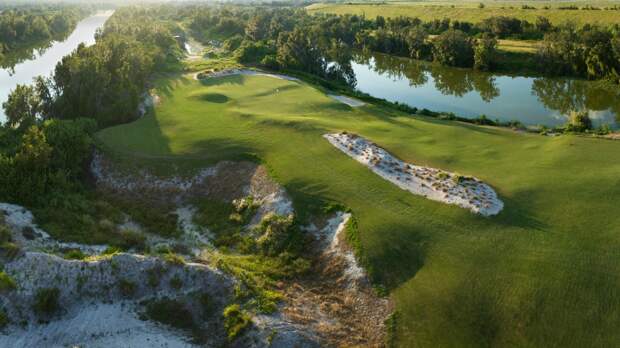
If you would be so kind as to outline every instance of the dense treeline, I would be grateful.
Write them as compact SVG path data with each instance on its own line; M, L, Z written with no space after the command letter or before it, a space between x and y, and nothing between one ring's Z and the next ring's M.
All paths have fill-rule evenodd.
M18 48L40 42L46 42L53 39L59 39L64 37L70 33L75 27L78 21L91 12L90 8L82 6L59 5L57 6L40 6L29 8L5 9L0 14L0 61L2 61L4 55L9 54Z
M98 128L133 120L139 115L139 106L147 89L148 79L155 71L175 68L181 55L179 44L170 28L163 24L157 24L146 14L135 8L120 9L111 17L102 31L98 33L95 44L88 47L81 45L57 65L54 74L48 78L39 77L30 85L18 85L3 105L7 118L6 124L0 128L0 201L17 203L33 207L40 206L61 208L68 204L73 209L81 209L86 203L81 201L80 191L84 165L91 154L92 135ZM80 202L72 205L59 198L72 197Z
M332 77L350 81L346 61L351 56L347 52L354 48L438 62L445 65L492 71L498 68L501 55L497 48L499 39L519 39L542 40L540 51L534 56L519 59L529 59L514 66L515 70L527 64L528 69L548 74L567 75L597 79L607 77L617 82L620 69L620 27L602 28L587 25L579 29L571 25L554 26L545 17L539 17L535 23L504 16L488 18L477 24L447 19L424 22L416 18L384 18L368 19L363 16L350 15L340 16L319 14L312 16L301 10L286 8L246 8L242 7L216 8L203 6L195 9L192 14L191 27L199 37L224 40L224 47L237 53L239 60L244 63L258 63L274 69L280 68L301 70L327 77Z
M63 58L50 78L38 78L33 86L18 86L4 105L8 126L25 129L39 120L52 119L73 119L85 117L94 119L100 127L131 121L138 117L140 104L143 100L149 78L155 71L164 70L175 66L181 56L180 47L171 30L164 25L153 22L149 16L141 14L139 9L132 8L118 10L108 21L103 31L97 35L96 44L89 46L81 45L71 54Z

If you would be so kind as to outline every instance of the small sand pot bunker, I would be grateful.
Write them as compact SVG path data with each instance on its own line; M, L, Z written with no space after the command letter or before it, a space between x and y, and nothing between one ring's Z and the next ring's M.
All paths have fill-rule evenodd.
M429 199L449 204L453 204L485 216L497 215L503 208L503 203L498 197L495 191L488 185L473 177L467 177L433 168L418 166L401 161L371 142L359 136L345 132L337 134L329 134L323 135L330 143L354 159L370 168L375 173L401 188L414 194L423 196Z
M365 103L359 100L352 98L340 95L338 95L328 94L328 97L345 104L351 107L360 107L365 105Z

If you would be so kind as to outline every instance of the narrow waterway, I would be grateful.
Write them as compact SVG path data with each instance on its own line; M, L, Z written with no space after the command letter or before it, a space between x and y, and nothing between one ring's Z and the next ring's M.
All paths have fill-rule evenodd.
M504 122L519 121L525 125L543 125L551 127L566 124L571 111L587 110L595 126L606 124L613 128L618 128L620 113L620 89L603 83L576 79L562 78L510 76L480 72L469 69L452 68L415 60L380 54L360 54L355 56L352 66L357 83L357 89L373 96L395 102L404 103L420 109L425 108L433 111L452 112L459 116L473 118L483 115L490 119Z
M78 47L81 42L87 45L94 45L96 31L103 26L107 19L112 15L113 11L101 12L84 19L78 23L74 31L63 41L52 43L49 48L35 53L33 58L22 62L11 68L0 69L0 105L7 100L9 93L19 84L31 84L35 76L49 76L54 70L57 63L65 56L69 54ZM0 123L4 123L5 119L4 111L0 106Z

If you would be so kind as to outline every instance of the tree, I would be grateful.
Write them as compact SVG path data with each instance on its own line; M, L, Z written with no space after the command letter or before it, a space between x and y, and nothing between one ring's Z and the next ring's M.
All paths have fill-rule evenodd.
M589 116L589 111L571 111L569 118L569 122L567 125L567 130L577 132L583 132L592 129L592 122Z
M450 29L437 37L433 43L433 54L434 60L442 64L450 66L467 67L472 67L474 59L474 54L471 39L464 33L462 31Z
M36 92L34 87L26 85L17 85L15 89L9 95L7 100L2 104L7 118L6 124L10 127L23 129L24 130L35 124L40 113L41 101Z
M292 33L281 33L278 40L277 58L279 65L285 68L289 68L302 70L321 75L325 73L325 62L319 48L311 42L306 32L300 28L295 28Z
M492 69L495 63L496 57L496 52L497 40L491 35L485 33L481 39L477 40L476 44L474 48L474 68L478 70L488 71Z
M416 59L423 59L427 58L430 54L430 48L427 42L428 34L421 26L417 26L409 31L406 39L409 50L409 56Z
M543 33L545 33L551 30L552 29L552 25L548 18L542 16L538 16L535 25L537 30Z
M47 39L51 37L51 35L50 31L46 22L43 18L39 17L36 17L32 22L29 29L29 36L31 36L37 39Z

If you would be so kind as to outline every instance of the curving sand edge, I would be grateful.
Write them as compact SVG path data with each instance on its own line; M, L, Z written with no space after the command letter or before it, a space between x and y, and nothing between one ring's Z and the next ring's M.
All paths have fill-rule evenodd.
M369 168L376 174L405 190L432 200L455 205L485 216L497 215L502 209L504 205L492 188L476 178L463 176L438 169L418 166L401 161L371 142L357 135L344 132L336 134L325 134L324 136L331 144L351 157Z

